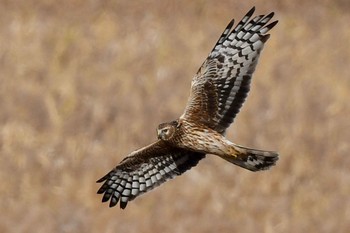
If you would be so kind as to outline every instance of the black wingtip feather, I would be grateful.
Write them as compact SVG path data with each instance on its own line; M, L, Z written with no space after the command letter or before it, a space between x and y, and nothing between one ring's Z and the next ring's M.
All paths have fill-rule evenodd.
M98 180L97 179L96 183L100 183L108 179L110 175L110 173L107 174Z
M105 190L106 190L104 186L100 187L100 188L97 192L97 194L101 194L105 192Z
M255 11L255 6L254 6L248 11L249 12L245 15L251 17Z
M109 193L106 193L103 195L102 202L106 202L109 201L109 200L111 196Z
M278 20L275 21L265 26L264 28L268 28L268 30L272 29L278 22Z
M270 34L268 34L261 36L261 39L260 40L264 43L270 38Z
M231 29L234 24L235 20L233 19L232 19L227 26L225 30L227 29Z
M274 15L276 13L272 12L270 13L264 17L264 19L269 18L267 19L271 19Z
M127 205L128 202L120 202L120 207L121 209L125 209Z
M109 206L110 208L113 207L118 203L119 199L120 198L116 198L114 195L111 199L111 202L110 200Z

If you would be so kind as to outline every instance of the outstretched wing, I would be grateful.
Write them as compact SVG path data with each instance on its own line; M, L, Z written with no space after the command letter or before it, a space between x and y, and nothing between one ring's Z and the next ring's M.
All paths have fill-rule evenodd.
M201 159L205 157L205 154L193 152L178 148L171 147L160 140L152 144L139 150L133 152L111 171L96 182L104 182L97 194L103 194L102 202L110 201L109 207L114 207L120 200L120 206L123 210L129 201L146 192L158 186L168 180L183 173L198 163Z
M249 91L251 78L257 64L259 55L269 37L268 31L276 25L278 21L269 23L274 14L273 12L267 15L260 15L251 19L255 9L253 7L233 29L234 19L229 23L210 54L192 81L190 97L182 118L198 121L219 132L224 133L226 129L233 121L236 115L239 111Z

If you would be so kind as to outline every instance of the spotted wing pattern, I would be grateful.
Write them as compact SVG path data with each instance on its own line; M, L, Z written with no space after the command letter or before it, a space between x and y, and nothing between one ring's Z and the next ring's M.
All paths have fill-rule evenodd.
M206 60L201 67L192 81L190 98L184 113L182 117L196 121L200 121L209 127L223 134L226 129L233 121L236 115L239 111L249 91L250 87L251 78L257 64L259 55L269 37L268 31L276 25L278 21L269 23L274 14L273 12L267 15L260 15L251 19L255 9L253 7L233 29L234 19L229 23Z
M109 206L112 207L116 205L119 200L122 210L126 207L127 203L142 194L158 186L168 180L183 173L198 163L201 159L205 157L205 154L193 152L178 148L171 147L167 145L162 141L158 141L146 147L132 153L127 157L116 167L106 175L96 182L104 182L97 194L103 194L102 202L106 202L110 200Z

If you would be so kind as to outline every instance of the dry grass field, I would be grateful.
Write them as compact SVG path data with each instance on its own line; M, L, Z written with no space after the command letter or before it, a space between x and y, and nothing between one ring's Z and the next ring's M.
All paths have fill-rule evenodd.
M349 0L291 1L204 1L144 1L22 0L0 0L0 232L216 232L325 232L349 232L350 222L350 7ZM281 155L278 165L267 172L253 173L232 165L214 156L209 156L192 170L131 202L125 210L108 207L96 193L99 185L94 182L111 169L128 153L155 140L157 124L180 116L188 98L191 79L232 17L238 20L255 4L257 14L275 12L279 23L271 32L271 37L264 49L254 76L250 94L241 112L226 136L236 143L263 149L278 150Z

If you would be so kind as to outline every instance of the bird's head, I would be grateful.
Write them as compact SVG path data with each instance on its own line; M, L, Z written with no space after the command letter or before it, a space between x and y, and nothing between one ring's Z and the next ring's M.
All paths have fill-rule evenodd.
M157 133L158 139L160 139L166 141L170 140L174 135L176 131L179 127L181 125L177 122L179 121L171 121L173 122L164 123L160 124L157 129Z

